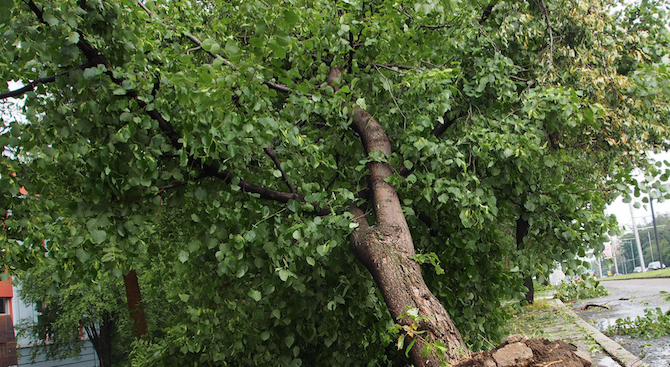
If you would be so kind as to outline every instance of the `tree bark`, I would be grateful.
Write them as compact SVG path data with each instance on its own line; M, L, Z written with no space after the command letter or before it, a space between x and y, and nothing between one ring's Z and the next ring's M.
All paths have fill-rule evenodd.
M364 214L358 207L351 210L360 226L351 234L350 243L356 256L370 272L382 294L392 316L396 319L410 308L416 308L426 320L420 322L419 329L426 332L414 338L415 343L410 352L411 361L416 366L437 366L441 360L452 364L470 354L447 311L426 285L421 274L420 265L411 258L415 255L412 237L405 219L398 196L394 188L384 180L393 174L389 163L372 161L367 163L369 173L368 180L376 223L376 226L369 226ZM380 151L388 158L391 154L391 145L382 127L364 110L356 108L352 114L354 128L360 137L367 154ZM434 351L426 356L421 355L425 344L440 340L447 348L446 356L440 356ZM406 317L398 322L402 324L409 324L413 322ZM405 345L409 345L412 338L407 337Z
M132 318L136 337L138 339L145 337L148 333L146 318L142 303L142 298L137 276L135 270L131 270L128 274L124 275L124 283L126 291L128 306L131 318Z
M524 247L523 244L523 240L527 235L529 231L530 225L528 221L522 218L524 216L520 216L516 222L516 242L517 250L522 251ZM525 269L523 272L524 275L523 282L524 285L527 289L525 296L525 300L530 304L534 304L534 288L531 269Z

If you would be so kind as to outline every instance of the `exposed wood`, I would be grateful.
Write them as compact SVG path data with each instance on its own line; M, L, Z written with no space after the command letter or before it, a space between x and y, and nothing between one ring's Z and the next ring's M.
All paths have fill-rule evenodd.
M146 318L142 301L142 297L136 271L132 270L123 276L124 284L126 292L128 307L133 324L136 338L140 339L148 336L148 331Z

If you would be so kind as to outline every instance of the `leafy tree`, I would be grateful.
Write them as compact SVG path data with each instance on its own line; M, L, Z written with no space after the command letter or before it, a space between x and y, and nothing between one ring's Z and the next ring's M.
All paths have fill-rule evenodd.
M35 347L31 349L33 359L44 355L51 359L60 359L79 356L85 341L81 336L86 336L93 346L101 366L110 367L115 363L123 361L127 356L131 340L129 330L124 332L130 326L125 311L125 302L121 282L110 274L104 274L93 285L82 282L66 284L55 281L57 277L56 262L48 261L41 266L19 274L20 296L23 301L36 307L39 314L37 320L25 319L19 325L19 334L29 338L35 342Z
M455 361L467 355L466 342L476 350L506 319L499 302L522 293L521 278L545 274L554 260L576 265L574 257L589 247L599 250L614 222L602 213L604 206L632 182L635 168L665 174L648 163L646 151L668 149L667 39L665 2L650 2L622 8L616 2L589 0L478 3L355 1L337 2L292 1L283 3L198 1L105 2L88 0L43 2L4 0L0 14L5 42L0 48L1 79L22 81L25 87L0 94L1 99L26 95L24 110L28 123L7 119L0 141L8 152L2 160L17 176L2 175L2 205L10 210L4 263L12 269L36 263L46 249L31 244L50 238L49 256L71 266L68 275L88 279L101 267L123 277L138 342L132 358L136 364L349 365L399 363L402 356L386 350L392 343L389 327L396 322L409 327L408 308L419 311L421 334L406 335L410 362L419 367ZM164 320L163 335L149 339L145 306L135 271L161 265L167 286L165 302L179 310ZM629 196L648 189L640 184ZM52 225L60 217L68 226ZM18 195L22 185L30 195Z

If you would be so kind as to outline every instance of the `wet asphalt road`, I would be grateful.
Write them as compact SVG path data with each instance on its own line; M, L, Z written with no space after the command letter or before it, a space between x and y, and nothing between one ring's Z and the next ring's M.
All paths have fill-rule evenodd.
M595 327L604 332L609 326L614 324L616 319L629 317L634 319L645 314L645 309L660 307L663 312L667 312L670 308L670 303L660 292L665 291L670 293L670 278L660 278L656 279L645 279L606 281L600 283L611 292L609 296L576 301L571 307L580 317L593 323ZM639 357L650 366L670 366L670 336L656 339L638 339L625 336L612 336L611 338L620 344L626 349ZM610 310L596 307L585 310L580 309L587 304L597 304L610 306Z

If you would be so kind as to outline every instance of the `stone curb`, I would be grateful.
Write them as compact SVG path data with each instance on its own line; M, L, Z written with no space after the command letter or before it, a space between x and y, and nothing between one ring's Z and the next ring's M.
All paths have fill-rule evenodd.
M670 274L669 276L658 276L654 277L650 276L646 277L626 278L621 279L613 278L615 279L609 278L599 278L596 280L601 281L623 281L627 280L646 279L665 279L670 278Z
M573 318L573 320L578 326L583 328L587 334L591 337L616 361L621 364L622 367L650 367L634 355L626 350L620 345L603 334L590 324L582 319L573 311L569 307L565 306L560 299L553 299L568 314Z

